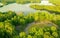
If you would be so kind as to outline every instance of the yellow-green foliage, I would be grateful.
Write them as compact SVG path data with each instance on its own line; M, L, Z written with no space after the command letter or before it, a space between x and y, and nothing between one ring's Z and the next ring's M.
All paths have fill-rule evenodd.
M60 12L60 6L51 6L39 5L31 5L30 7L35 9L38 10L43 10L48 11L53 13L56 12L54 13L59 14Z
M49 0L50 2L56 5L60 5L60 0Z
M20 38L24 37L24 38L27 38L28 37L28 38L30 37L30 38L59 38L60 37L58 33L59 33L58 30L55 26L48 27L48 26L43 28L33 27L29 29L29 31L27 35L25 32L22 32L20 33ZM22 37L21 37L22 34ZM54 28L54 29L53 29ZM56 29L55 29L56 28ZM53 31L54 30L54 31Z
M14 37L14 38L17 38L18 37L19 38L20 35L21 37L23 37L23 38L32 38L33 37L33 38L43 38L44 37L44 38L48 38L49 37L51 38L52 37L52 38L55 38L55 37L57 38L58 37L58 34L60 32L59 30L57 31L57 28L55 26L48 27L48 28L46 27L46 29L45 28L39 28L37 27L37 31L35 27L37 26L35 25L35 27L32 28L29 31L28 35L27 34L23 32L19 34L19 32L24 31L27 25L33 22L41 22L41 21L44 21L43 23L45 23L45 21L43 20L51 21L59 26L60 26L60 15L58 15L58 14L56 15L56 14L52 14L50 12L44 11L44 12L39 12L38 11L34 13L30 13L25 15L22 13L19 14L19 15L16 15L15 12L12 12L13 11L5 12L5 13L0 12L0 28L1 30L0 30L0 36L1 38L6 38L6 37L13 38ZM16 36L14 31L16 31L18 34ZM6 37L3 37L4 36L4 34L7 34L5 35ZM17 29L19 29L18 31ZM17 36L19 34L19 36ZM46 34L48 34L47 36ZM42 36L39 36L42 35ZM57 20L59 20L57 21ZM43 30L45 30L43 31ZM30 35L30 34L32 34ZM43 26L43 25L42 25ZM59 28L59 27L58 28ZM50 34L50 35L49 35ZM52 35L53 35L53 36ZM45 37L46 36L46 37Z

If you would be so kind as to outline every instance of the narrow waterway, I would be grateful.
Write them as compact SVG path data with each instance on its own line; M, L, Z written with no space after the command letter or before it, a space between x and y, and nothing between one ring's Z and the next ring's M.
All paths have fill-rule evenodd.
M12 3L14 4L9 4L2 7L0 9L1 12L13 11L17 13L22 12L26 13L31 12L33 12L38 11L30 7L30 4L22 4Z

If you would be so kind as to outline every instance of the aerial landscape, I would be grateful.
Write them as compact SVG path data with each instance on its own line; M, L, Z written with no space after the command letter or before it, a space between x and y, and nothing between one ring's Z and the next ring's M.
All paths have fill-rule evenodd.
M60 38L60 0L0 0L0 38Z

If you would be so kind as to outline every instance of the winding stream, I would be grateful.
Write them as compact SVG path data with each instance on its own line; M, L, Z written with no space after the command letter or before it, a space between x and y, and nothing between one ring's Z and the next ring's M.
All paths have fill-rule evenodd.
M33 12L38 11L32 8L30 8L30 5L32 4L22 4L12 3L14 4L9 4L2 7L0 9L1 12L13 11L17 13L22 12L26 13L31 12Z

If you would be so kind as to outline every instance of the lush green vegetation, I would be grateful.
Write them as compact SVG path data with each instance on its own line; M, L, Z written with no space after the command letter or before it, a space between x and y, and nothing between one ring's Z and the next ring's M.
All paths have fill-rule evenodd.
M5 12L0 12L0 38L60 38L60 4L59 0L48 0L51 2L56 6L45 6L35 5L31 5L30 7L37 10L41 10L39 11L37 11L33 13L34 12L30 13L26 14L26 15L22 12L18 13L20 14L16 14L16 13L11 11ZM41 0L0 0L0 3L1 1L4 5L12 3L16 3L15 2L20 4L31 3L40 3Z
M51 14L49 12L35 12L35 13L29 13L30 14L24 15L23 13L20 13L18 16L15 12L9 11L9 12L5 12L5 13L0 12L0 28L1 30L0 30L0 36L1 38L32 38L33 37L33 38L46 38L47 37L47 38L50 37L50 38L59 38L60 35L59 33L60 33L60 30L59 27L60 27L60 21L57 20L60 20L60 15L56 15L56 14ZM48 27L49 25L46 25L45 28L43 24L38 26L43 26L42 28L41 27L37 27L38 24L34 26L36 26L36 28L35 27L31 27L30 30L27 30L28 31L27 33L26 32L23 32L27 26L29 24L33 22L39 22L39 23L43 21L44 22L44 19L46 22L49 21L57 25L56 26L55 25L54 26L52 25L50 27ZM46 31L44 31L46 27ZM40 34L42 32L42 34ZM49 28L47 29L47 28ZM48 29L50 29L48 30ZM20 33L20 32L22 32ZM45 37L45 36L47 36Z
M60 14L60 6L49 6L37 5L32 5L29 7L36 9L37 10L41 10L48 11L52 13Z
M24 4L29 3L40 3L42 1L40 0L0 0L1 3L5 4L16 3Z
M60 0L50 0L48 1L52 3L56 6L47 6L33 5L29 6L34 9L38 10L40 10L35 12L33 13L34 12L30 13L26 14L26 15L22 12L21 12L17 14L16 13L11 11L5 12L0 12L0 38L60 38ZM21 4L32 3L39 3L42 1L40 0L0 0L0 2L4 4L4 5L12 3L17 3Z
M19 34L20 38L59 38L59 33L58 29L54 26L50 26L52 27L43 27L45 28L34 27L30 28L29 32L28 33L27 35L25 32L22 32Z
M50 2L56 5L60 5L60 0L49 0Z
M20 4L31 3L40 3L42 1L40 0L0 0L0 2L2 2L4 4L16 3L22 3ZM60 5L60 0L47 0L50 2L54 4L55 5Z

